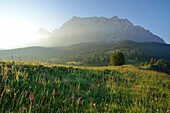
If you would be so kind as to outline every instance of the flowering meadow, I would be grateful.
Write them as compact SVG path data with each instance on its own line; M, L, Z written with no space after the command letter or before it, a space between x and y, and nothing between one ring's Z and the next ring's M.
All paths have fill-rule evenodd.
M135 113L144 112L163 112L161 113L169 112L170 102L170 75L164 74L165 73L152 72L145 70L143 71L139 69L134 72L134 69L122 68L118 67L107 69L100 69L100 66L97 70L91 68L71 67L52 65L38 64L22 62L16 62L0 61L0 113L8 112L12 113L19 112L23 113L32 112L44 113L69 112L111 112L137 112Z

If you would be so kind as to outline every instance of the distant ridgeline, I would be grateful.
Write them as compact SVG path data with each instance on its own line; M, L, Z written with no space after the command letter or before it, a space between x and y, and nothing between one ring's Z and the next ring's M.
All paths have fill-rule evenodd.
M70 20L69 20L62 25L59 29L55 29L52 33L47 32L45 29L40 29L38 33L42 36L42 34L46 36L47 37L45 41L39 41L40 45L53 46L67 46L80 43L83 42L88 42L105 41L110 43L111 42L116 42L126 40L130 40L138 42L147 42L149 41L154 42L165 43L163 39L153 34L148 30L146 30L142 27L133 25L128 19L120 19L116 16L115 16L111 18L99 17L88 17L82 18L73 16Z
M16 59L20 58L26 60L35 60L36 58L41 59L57 58L61 57L62 58L69 57L74 58L79 56L82 57L89 56L100 57L105 56L109 57L110 54L117 50L121 50L124 54L127 60L128 59L137 59L142 61L149 60L152 58L161 59L161 58L167 61L170 61L170 45L168 44L159 43L151 42L141 42L125 41L121 41L116 43L96 42L75 44L75 45L63 47L38 47L30 47L17 49L9 50L0 50L0 56L3 60L12 56Z

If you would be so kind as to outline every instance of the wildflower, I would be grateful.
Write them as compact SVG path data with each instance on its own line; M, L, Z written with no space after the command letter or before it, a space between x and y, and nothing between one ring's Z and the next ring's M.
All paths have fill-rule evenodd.
M94 102L93 106L97 105L95 104Z
M27 81L27 78L23 78L23 81Z
M64 109L65 112L68 110Z
M7 89L7 93L10 92L10 89Z
M74 93L73 91L72 98L73 100L74 98Z
M78 100L78 104L80 102L81 98L81 96Z
M78 90L80 87L80 83L79 81Z
M52 94L54 97L55 93L55 89L53 89L53 92Z
M167 107L167 112L169 112L169 107Z
M31 100L33 100L33 93L31 91L29 98Z

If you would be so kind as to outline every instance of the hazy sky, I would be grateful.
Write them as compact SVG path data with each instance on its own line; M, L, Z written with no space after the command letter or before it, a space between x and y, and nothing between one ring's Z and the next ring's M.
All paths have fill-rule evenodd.
M164 39L168 43L170 43L170 0L0 0L0 47L6 48L10 48L16 44L19 44L33 40L34 40L33 35L40 27L44 28L47 30L52 31L56 28L59 28L62 24L68 20L73 16L87 17L96 16L103 16L109 18L113 16L117 16L120 18L126 18L130 20L134 25L139 25Z

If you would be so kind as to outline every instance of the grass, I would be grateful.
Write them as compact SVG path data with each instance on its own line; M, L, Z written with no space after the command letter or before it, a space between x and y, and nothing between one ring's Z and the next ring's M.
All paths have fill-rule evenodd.
M129 65L140 66L141 64L141 62L140 61L132 60L127 60L125 63L125 65Z
M128 65L121 66L89 67L80 67L59 66L46 64L21 62L7 62L0 61L0 113L9 112L54 112L52 113L59 112L138 112L159 112L166 113L170 104L170 75L163 73L159 73L154 71L142 70L134 66ZM32 100L30 97L32 91Z
M71 65L82 65L82 62L66 62L66 64Z

